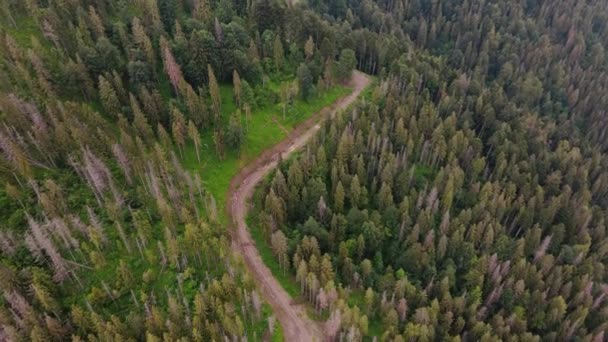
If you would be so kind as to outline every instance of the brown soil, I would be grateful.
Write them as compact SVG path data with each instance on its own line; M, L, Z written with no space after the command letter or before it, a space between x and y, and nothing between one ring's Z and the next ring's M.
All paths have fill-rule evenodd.
M361 72L354 72L350 84L353 90L351 94L341 98L331 105L316 113L297 127L280 143L265 151L256 159L244 168L232 179L227 197L226 210L233 224L231 231L233 248L241 254L251 274L264 297L271 306L283 329L285 340L291 342L302 341L307 342L323 340L323 328L320 324L309 319L304 306L293 304L292 299L273 276L262 260L256 248L247 226L246 219L250 199L258 182L276 166L280 157L284 158L305 145L308 140L321 128L320 123L338 111L344 109L354 102L364 89L370 82L370 78Z

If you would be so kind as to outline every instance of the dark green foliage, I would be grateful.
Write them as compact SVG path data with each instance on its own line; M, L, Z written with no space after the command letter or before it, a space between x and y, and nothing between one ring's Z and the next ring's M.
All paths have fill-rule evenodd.
M92 78L96 78L98 75L115 70L118 70L121 66L122 61L118 49L106 38L100 38L94 47L84 47L79 52L85 62L87 69L92 73Z
M319 291L314 279L321 279L318 258L326 253L331 257L335 283L321 286L326 293L334 284L354 290L347 298L352 307L340 309L347 314L362 309L384 338L445 340L465 336L474 339L544 338L555 339L603 339L608 320L602 284L608 279L604 268L606 240L606 167L605 142L596 135L607 119L595 105L580 100L605 87L602 78L605 68L602 43L595 43L595 33L570 21L549 24L546 18L573 11L569 3L510 5L492 1L477 8L469 3L445 2L438 6L411 1L406 7L394 2L376 1L378 7L352 7L347 15L365 27L337 38L323 37L319 51L325 57L342 51L334 70L337 78L344 80L354 67L380 74L382 81L365 102L324 126L320 134L299 157L282 165L288 187L288 194L275 200L287 207L285 223L279 226L293 246L290 257L301 264L291 268L312 304L319 305L310 290ZM334 11L321 1L310 4L320 11ZM307 252L311 240L320 247L316 257ZM605 8L586 3L606 18ZM534 55L536 59L513 59L514 55ZM365 325L356 321L356 330L365 335ZM405 31L414 42L395 33L395 29ZM574 17L590 19L589 15L575 11ZM516 8L521 12L513 18L506 15ZM297 274L305 269L309 274L305 279ZM581 89L579 81L591 86ZM391 34L383 34L389 24Z
M305 64L301 64L298 68L297 72L297 76L300 95L303 100L307 101L311 95L313 88L313 78L309 69Z
M188 42L187 55L184 62L185 62L184 73L186 80L190 82L193 86L198 87L206 83L207 81L207 65L211 64L216 71L219 63L214 52L215 48L215 39L211 33L205 30L193 31Z
M233 149L238 150L243 142L245 137L245 134L243 126L241 122L241 113L242 112L238 111L231 116L226 132L225 141L228 146Z
M158 7L161 17L162 22L166 32L173 32L173 30L177 16L177 2L170 0L158 0Z
M344 49L341 53L338 63L336 64L336 68L335 72L338 79L343 82L349 79L351 73L356 66L356 59L354 51L349 49Z
M283 28L284 10L282 2L275 0L252 0L253 16L256 23L258 31L261 33L267 30L279 30Z
M134 90L140 89L143 86L150 86L153 80L153 74L149 65L144 61L134 61L128 63L127 67L129 78L129 83Z

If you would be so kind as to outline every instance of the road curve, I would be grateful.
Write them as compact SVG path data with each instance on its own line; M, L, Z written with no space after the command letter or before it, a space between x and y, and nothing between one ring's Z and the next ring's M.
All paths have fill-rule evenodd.
M258 286L263 296L271 306L283 329L285 340L291 342L301 341L305 342L318 341L323 341L323 330L321 325L309 319L303 306L293 304L292 299L273 276L262 260L247 227L246 218L250 200L257 184L276 166L279 155L286 157L293 152L304 146L309 139L321 128L321 122L338 111L344 109L353 103L370 82L370 78L361 72L355 71L350 82L350 86L353 90L350 94L339 99L330 106L326 107L298 126L280 143L265 151L255 160L243 169L232 179L227 197L226 210L233 224L231 231L232 239L232 247L241 254L248 269Z

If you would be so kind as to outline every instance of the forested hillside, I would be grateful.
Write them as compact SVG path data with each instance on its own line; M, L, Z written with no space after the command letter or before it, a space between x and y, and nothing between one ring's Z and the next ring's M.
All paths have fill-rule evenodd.
M605 341L608 327L607 240L608 177L606 95L608 26L608 5L601 1L310 1L310 5L317 11L344 23L337 35L340 41L353 45L360 70L379 74L381 82L358 106L325 124L319 135L299 156L285 161L258 191L252 221L275 257L281 273L286 272L301 295L321 319L328 318L329 334L354 341L370 335L389 340L443 341L448 340Z
M355 106L327 121L312 142L294 157L281 160L279 167L257 190L249 223L266 262L289 292L308 302L311 316L322 324L326 340L467 341L605 341L608 328L608 237L608 114L608 3L600 0L529 0L525 1L473 0L0 0L0 341L138 341L281 340L281 330L241 257L233 251L223 202L231 179L245 164L283 138L302 120L345 95L353 67L377 77L377 83Z
M295 27L285 27L290 18L307 16L328 31L334 25L309 12L275 1L180 1L176 0L106 1L28 1L6 0L0 1L0 258L0 341L90 340L95 341L143 340L259 340L272 337L280 339L280 330L239 257L232 252L222 206L226 184L240 163L284 135L282 131L349 91L340 84L348 80L356 62L353 50L338 50L336 45L320 49L323 36Z

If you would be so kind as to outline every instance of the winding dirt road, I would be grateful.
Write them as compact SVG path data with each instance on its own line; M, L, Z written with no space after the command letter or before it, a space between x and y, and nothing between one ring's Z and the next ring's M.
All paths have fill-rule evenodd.
M304 146L309 139L321 128L321 122L338 111L344 109L353 103L370 82L370 78L361 72L355 71L350 83L352 93L338 100L333 104L316 113L310 118L293 130L283 141L262 153L257 159L243 169L232 179L227 198L226 211L236 229L231 229L233 248L240 252L251 274L257 283L262 294L270 305L283 328L285 340L291 342L301 341L305 342L318 341L323 341L323 329L321 325L309 319L303 306L293 304L292 299L273 276L270 270L266 267L257 250L246 223L246 217L251 197L258 182L276 166L279 155L286 157L293 152Z

